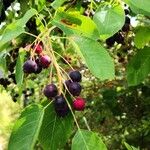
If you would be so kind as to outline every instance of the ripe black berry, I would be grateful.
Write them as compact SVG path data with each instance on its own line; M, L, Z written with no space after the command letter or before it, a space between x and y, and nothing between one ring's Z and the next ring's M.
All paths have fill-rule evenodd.
M124 38L120 32L119 32L114 35L115 37L116 42L119 44L124 44Z
M54 107L56 112L59 117L64 117L68 114L69 110L69 108L66 101L62 95L58 96L56 96L54 102Z
M57 88L54 84L50 84L45 87L43 92L46 97L48 98L52 98L56 96L58 92Z
M31 60L28 60L24 63L23 68L24 72L27 73L32 73L36 72L37 68L37 66L36 62Z
M85 102L83 98L76 98L73 102L73 108L78 111L80 111L84 110L85 106Z
M69 86L71 82L72 84L72 81L71 80L67 80L66 79L65 84L69 90Z
M106 44L110 47L112 47L114 45L115 41L115 39L113 35L112 37L111 37L107 39L106 40Z
M34 72L37 74L41 72L42 70L42 65L40 63L39 59L36 59L35 61L37 64L37 70Z
M128 32L130 29L130 24L127 23L126 22L122 28L123 33L124 32Z
M126 15L125 22L125 23L130 24L130 18L127 16Z
M82 77L80 72L76 70L77 71L71 71L69 74L69 75L73 82L80 82Z
M80 84L77 82L74 82L70 83L70 84L68 88L69 92L74 96L79 96L81 92L81 88L82 89Z
M51 62L51 60L49 56L47 55L43 55L45 56L41 56L40 59L41 66L44 68L48 68Z

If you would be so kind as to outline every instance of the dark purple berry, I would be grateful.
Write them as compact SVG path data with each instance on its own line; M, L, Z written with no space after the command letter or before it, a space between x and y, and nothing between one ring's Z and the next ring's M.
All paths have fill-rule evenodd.
M127 15L130 13L129 9L125 9L124 11L126 16Z
M114 45L115 41L115 39L113 35L111 38L110 36L107 40L106 38L106 44L110 47L112 47Z
M71 71L69 74L69 75L73 82L80 82L82 77L80 72L76 70L77 71Z
M65 84L69 90L69 86L71 82L72 84L72 81L71 80L67 80L66 79Z
M124 38L120 32L119 32L114 35L115 39L118 44L124 44Z
M56 96L57 96L58 91L56 86L54 84L50 84L45 87L43 92L46 97L48 98L52 98Z
M81 88L82 89L80 84L77 82L74 82L70 83L70 84L68 88L69 92L74 96L79 96L81 92Z
M41 72L42 70L42 65L40 63L39 59L36 59L35 61L37 64L37 70L34 72L37 74Z
M69 110L69 108L66 101L62 95L58 96L56 96L54 102L54 107L56 112L59 117L64 117L68 114Z
M123 33L124 32L128 32L130 29L130 24L127 23L126 22L122 28Z
M41 56L40 59L41 66L44 68L48 68L51 62L51 60L49 56L47 55L43 55L45 56Z
M35 61L31 60L28 60L24 63L23 68L24 72L27 73L32 73L36 72L37 68L37 65Z
M125 22L125 23L130 24L130 18L127 16L126 15Z

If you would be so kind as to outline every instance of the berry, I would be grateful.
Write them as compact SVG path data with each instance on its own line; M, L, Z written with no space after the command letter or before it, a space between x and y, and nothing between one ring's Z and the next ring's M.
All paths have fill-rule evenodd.
M80 82L82 77L80 72L78 71L71 71L69 74L69 75L73 82Z
M69 108L66 101L62 95L58 96L56 96L54 102L54 107L56 112L59 117L64 117L68 114L69 110Z
M73 108L78 111L80 111L84 110L85 106L85 100L81 98L76 98L73 102Z
M41 72L42 71L42 67L39 60L40 59L36 59L35 61L37 64L37 70L34 72L37 74Z
M70 84L68 88L69 92L74 96L79 96L81 92L81 88L82 89L80 84L77 82L74 82L70 83Z
M69 90L69 86L71 82L72 84L72 81L71 80L67 80L66 79L65 84Z
M106 40L106 44L110 47L112 47L114 45L115 41L115 39L113 35L112 37L111 37L107 39Z
M129 9L124 9L125 15L128 15L130 13Z
M51 62L51 60L49 56L47 55L43 55L45 56L41 56L40 59L41 66L44 68L48 68Z
M50 84L45 87L43 92L46 97L48 98L52 98L56 96L58 92L57 88L54 84Z
M119 33L117 33L114 35L115 37L116 42L119 44L124 44L124 38L121 33L117 32Z
M130 18L127 16L126 15L125 22L125 23L130 24Z
M43 48L41 44L36 44L34 47L35 53L40 54L43 50Z
M123 33L124 32L128 32L130 29L130 24L127 23L126 22L122 28Z
M24 72L27 73L32 73L36 72L37 68L37 65L35 61L31 60L28 60L24 63L23 68Z

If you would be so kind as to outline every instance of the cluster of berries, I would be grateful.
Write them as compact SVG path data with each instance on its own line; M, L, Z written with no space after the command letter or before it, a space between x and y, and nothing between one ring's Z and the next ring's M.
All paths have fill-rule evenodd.
M54 107L56 112L58 116L63 117L67 115L69 111L69 108L67 103L63 95L64 94L58 95L58 90L56 86L57 85L50 83L52 84L47 85L44 89L44 95L49 99L55 98L54 99ZM66 80L64 84L64 85L71 95L72 94L74 96L79 96L81 92L81 85L79 83L81 80L81 75L79 71L71 71L69 74L70 80ZM74 110L80 111L84 110L85 106L85 102L83 98L79 97L78 97L73 101L72 106Z
M77 96L79 96L80 95L82 88L79 82L81 82L82 77L80 73L81 72L74 70L76 71L71 71L69 74L70 79L65 81L64 86L71 95L76 97L72 104L71 104L73 109L79 111L80 111L84 110L85 106L85 102L83 98ZM37 55L39 57L35 60L29 59L24 63L23 68L24 72L29 74L32 73L39 73L44 69L49 67L51 63L51 60L49 56L47 55L43 55L42 50L43 52L43 48L41 44L37 44L33 49ZM55 110L58 116L63 117L64 117L68 114L69 110L70 110L63 94L58 94L58 90L55 84L52 83L47 85L46 86L43 91L44 95L49 99L54 99L53 103L54 105Z
M41 72L43 68L44 69L47 68L50 66L51 62L51 60L49 56L48 55L44 55L43 52L42 54L43 48L41 44L36 44L38 45L35 45L33 49L38 56L39 57L35 60L30 59L25 62L23 66L23 69L25 73L30 73L28 74L32 73L36 73L37 74Z
M126 13L125 22L125 23L121 30L112 36L107 39L106 38L106 42L107 46L112 47L116 41L118 44L123 44L124 45L125 44L124 39L123 32L128 32L130 29L130 19L127 15L129 12L129 10L127 9L125 9L125 15Z

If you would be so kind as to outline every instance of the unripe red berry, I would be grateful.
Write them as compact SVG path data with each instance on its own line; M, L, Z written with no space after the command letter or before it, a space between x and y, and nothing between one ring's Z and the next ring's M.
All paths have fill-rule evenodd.
M41 56L40 59L41 66L44 68L48 68L51 62L51 60L49 56L47 55L43 55L45 56Z
M85 100L84 99L79 97L80 98L76 98L73 102L73 108L78 111L80 111L84 110L85 106Z
M24 63L23 68L24 72L27 73L35 73L37 69L37 65L35 61L32 60L28 60Z
M76 70L75 71L71 71L69 74L69 75L73 82L80 82L82 77L80 72Z
M57 96L58 91L56 86L54 84L50 84L45 87L43 92L46 97L48 98L52 98L56 96Z
M35 53L39 54L42 53L43 49L42 45L40 44L36 44L34 47Z

